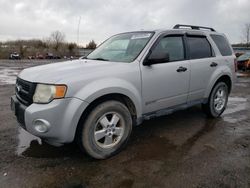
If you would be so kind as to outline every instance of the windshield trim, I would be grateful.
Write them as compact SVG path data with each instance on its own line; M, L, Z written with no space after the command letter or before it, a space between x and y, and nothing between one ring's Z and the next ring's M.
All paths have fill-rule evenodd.
M155 32L154 31L133 31L129 32L125 32L114 35L110 37L105 40L95 49L85 57L85 59L94 60L100 61L102 60L88 58L89 54L90 55L101 46L107 41L110 39L119 35L127 34L136 33L151 33L151 37L150 35L149 39L145 45L134 59L128 62L122 61L118 61L121 63L131 63L136 60L148 44L151 40L152 38L155 34ZM108 61L111 62L115 62L113 61Z

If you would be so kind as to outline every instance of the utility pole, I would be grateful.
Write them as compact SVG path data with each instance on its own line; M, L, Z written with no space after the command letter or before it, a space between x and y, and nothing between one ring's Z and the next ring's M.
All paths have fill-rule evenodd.
M78 52L78 56L80 54L79 51L79 37L80 27L81 19L81 15L79 18L77 30L77 42Z

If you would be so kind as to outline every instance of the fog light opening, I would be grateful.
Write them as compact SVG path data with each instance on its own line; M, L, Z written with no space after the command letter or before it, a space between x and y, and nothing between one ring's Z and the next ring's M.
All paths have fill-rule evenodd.
M45 133L48 132L50 125L48 121L42 119L38 119L34 121L34 128L37 132L41 133Z

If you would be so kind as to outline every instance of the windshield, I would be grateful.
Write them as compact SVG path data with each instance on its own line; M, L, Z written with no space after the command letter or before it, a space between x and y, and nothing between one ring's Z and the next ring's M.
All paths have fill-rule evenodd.
M87 57L87 59L100 60L106 61L121 62L131 62L135 60L140 53L144 48L154 33L150 32L134 32L132 33L127 33L116 35L110 38L90 54Z

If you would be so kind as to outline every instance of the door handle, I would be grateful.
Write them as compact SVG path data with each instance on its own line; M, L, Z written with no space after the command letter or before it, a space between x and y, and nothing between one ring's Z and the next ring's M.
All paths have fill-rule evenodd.
M210 67L216 67L218 64L214 62L213 61L210 65Z
M176 71L179 72L183 72L187 71L187 68L185 67L180 66Z

